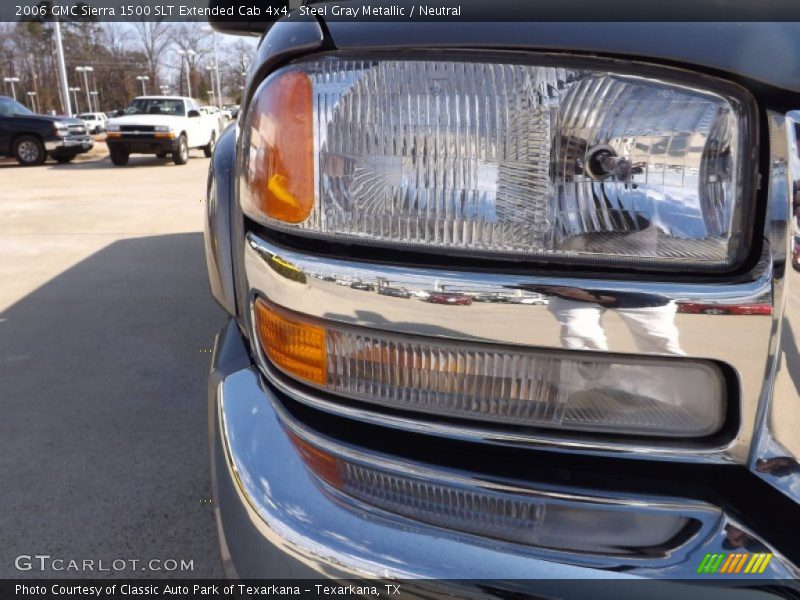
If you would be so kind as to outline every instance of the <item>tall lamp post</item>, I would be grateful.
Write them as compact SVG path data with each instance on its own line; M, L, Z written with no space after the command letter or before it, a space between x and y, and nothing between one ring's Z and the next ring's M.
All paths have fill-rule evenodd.
M76 114L80 112L79 109L77 97L77 92L81 90L80 89L79 87L73 87L68 87L68 91L72 92L75 106L75 112Z
M97 90L93 90L92 92L91 90L91 95L93 98L93 102L95 110L96 111L100 110L99 109L98 97L99 93Z
M145 82L150 80L149 76L145 75L141 75L136 77L137 80L141 82L142 88L142 94L146 96L146 91Z
M209 71L211 86L211 90L210 95L214 95L214 99L219 97L219 92L218 88L215 88L214 80L213 71L215 67L210 65L205 68ZM217 104L216 100L213 104Z
M30 91L26 93L29 96L31 104L31 109L34 113L38 112L36 104L36 92L32 91Z
M207 26L202 29L211 32L214 64L214 76L216 81L217 101L218 108L222 109L222 97L219 71L217 54L216 33L214 29L209 26Z
M190 71L190 61L189 57L196 55L196 52L192 50L186 50L180 49L176 52L181 56L181 60L183 63L183 57L186 56L187 69L186 74L187 92L187 96L191 98L192 96L191 90Z
M92 106L89 86L87 73L93 71L93 67L89 66L78 66L74 69L78 72L82 72L83 74L85 86L86 95L86 99L88 107L88 111L92 113Z
M54 31L55 35L58 64L59 80L63 102L64 113L67 115L73 114L69 96L69 86L63 47L60 25L58 18L54 19Z
M20 81L19 77L4 77L4 82L9 83L11 84L12 94L14 100L16 100L17 99L14 84Z

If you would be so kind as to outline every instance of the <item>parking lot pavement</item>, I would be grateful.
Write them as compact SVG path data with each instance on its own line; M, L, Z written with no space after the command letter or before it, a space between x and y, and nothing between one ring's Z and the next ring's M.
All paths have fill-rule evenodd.
M0 163L0 381L3 414L0 418L0 577L162 576L215 577L222 576L210 495L206 381L213 336L225 321L222 312L209 296L201 234L208 160L195 151L186 167L148 157L132 157L129 167L113 167L106 156L91 155L71 164L21 168L10 162ZM14 566L16 556L39 554L71 561L94 560L88 570L18 571ZM192 561L193 570L168 572L167 559ZM140 560L135 566L131 562L111 564L115 559ZM98 571L100 559L110 571Z

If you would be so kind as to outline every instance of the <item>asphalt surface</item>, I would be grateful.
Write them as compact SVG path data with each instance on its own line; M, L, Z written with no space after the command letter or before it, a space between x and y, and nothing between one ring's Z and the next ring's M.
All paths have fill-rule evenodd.
M113 167L99 145L98 151L72 164L22 168L7 160L0 163L0 444L0 577L222 577L211 498L208 443L206 382L214 334L225 323L224 315L210 297L203 254L202 219L208 160L197 150L186 167L148 157L132 157L128 167ZM31 570L21 571L14 566L18 555L50 555L45 571L35 559ZM191 562L192 569L168 571L170 560ZM70 560L78 561L79 569L70 569Z

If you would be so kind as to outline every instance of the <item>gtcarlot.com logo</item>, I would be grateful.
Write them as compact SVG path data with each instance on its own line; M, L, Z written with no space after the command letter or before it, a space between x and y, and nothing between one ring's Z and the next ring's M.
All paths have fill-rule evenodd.
M706 554L697 569L697 573L702 574L763 574L773 557L773 553L716 553L714 554Z
M194 571L193 560L177 559L140 559L118 558L112 560L96 559L70 559L41 554L35 555L23 555L16 556L14 563L16 569L20 571L84 572L146 571L174 572L179 571Z

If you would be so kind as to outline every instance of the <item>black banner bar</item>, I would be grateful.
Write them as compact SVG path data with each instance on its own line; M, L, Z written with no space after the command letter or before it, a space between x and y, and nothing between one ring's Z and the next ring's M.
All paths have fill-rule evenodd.
M367 580L150 580L79 579L71 580L0 580L0 598L24 600L84 600L94 598L109 600L130 600L134 598L165 598L175 600L204 600L254 598L297 598L305 600L318 600L324 598L370 598L385 600L406 600L426 598L497 598L512 600L566 600L590 598L594 600L623 600L629 598L646 598L650 600L751 600L800 598L798 581L780 581L741 577L708 576L694 580L656 580L634 579L594 580L480 580L421 580L413 581Z
M314 1L298 8L300 1L292 2L293 13L288 1L276 0L1 0L0 5L0 21L44 21L56 18L67 21L204 21L209 20L270 22L291 14L296 18L322 18L333 21L362 22L601 22L757 22L800 21L800 0L671 0L667 2L644 0L378 0Z

